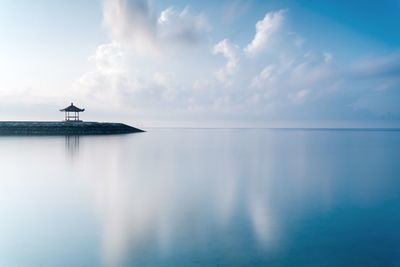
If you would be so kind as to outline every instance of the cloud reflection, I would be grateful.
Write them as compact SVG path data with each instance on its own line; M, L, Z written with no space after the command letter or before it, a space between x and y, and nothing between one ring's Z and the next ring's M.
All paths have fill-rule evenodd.
M236 141L244 137L232 132L221 133L216 137L191 132L171 137L167 133L167 138L160 135L137 136L131 139L107 141L99 164L84 167L96 172L89 174L95 179L94 186L97 202L97 207L102 223L102 246L105 265L110 267L121 266L125 262L141 262L144 257L156 259L182 253L178 251L188 246L199 251L211 240L216 243L208 249L217 249L228 250L228 246L224 243L225 235L229 235L232 243L248 240L248 246L253 246L272 253L282 245L281 222L288 213L294 212L298 209L305 211L310 191L319 199L325 200L331 186L314 190L320 181L307 178L303 174L308 171L307 144L303 142L301 133L296 140L296 144L285 144L281 142L285 139L273 133L257 135L246 146ZM248 236L243 229L247 229L253 236ZM287 154L288 148L296 152L292 154ZM215 241L219 237L223 240Z
M216 134L188 130L182 133L163 131L128 137L109 137L97 140L87 139L83 148L79 150L81 163L79 176L89 177L96 200L96 211L101 222L102 255L105 267L150 265L157 266L161 263L194 260L203 261L203 253L207 253L207 259L218 258L223 254L262 251L271 255L285 249L290 230L294 225L298 227L302 217L315 213L326 213L337 205L337 190L343 193L342 189L336 187L343 173L347 150L338 150L342 161L334 161L328 156L319 156L326 151L323 141L315 147L313 133L260 131L252 134L252 139L245 143L241 142L249 133L242 131L220 131ZM103 146L94 145L101 141ZM354 201L358 201L354 194Z
M272 212L266 197L254 186L247 186L244 192L241 177L243 166L235 166L235 158L238 152L250 153L247 151L236 151L229 146L231 137L227 136L228 140L221 144L222 139L205 139L199 135L170 139L166 138L160 147L160 141L153 143L151 139L146 142L123 142L111 139L105 143L107 153L101 155L101 159L96 157L96 166L84 166L92 171L90 175L94 180L93 187L97 202L97 211L102 223L102 255L106 266L121 266L123 262L140 260L141 254L150 252L154 258L169 256L185 245L193 245L199 249L215 235L222 237L229 227L233 226L233 230L243 227L242 222L235 222L235 217L239 212L240 202L247 201L243 205L249 212L250 218L245 222L245 227L254 228L254 234L261 243L272 242L276 229ZM209 151L205 143L211 145L215 142L222 146L219 151ZM241 237L234 232L233 240L239 241ZM82 150L84 156L90 151Z

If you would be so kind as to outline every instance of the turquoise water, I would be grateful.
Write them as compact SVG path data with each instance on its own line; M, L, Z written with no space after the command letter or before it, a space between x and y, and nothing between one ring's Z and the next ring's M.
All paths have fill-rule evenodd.
M196 129L150 129L147 133L104 137L0 137L0 267L62 267L201 266L400 266L400 131L340 130Z

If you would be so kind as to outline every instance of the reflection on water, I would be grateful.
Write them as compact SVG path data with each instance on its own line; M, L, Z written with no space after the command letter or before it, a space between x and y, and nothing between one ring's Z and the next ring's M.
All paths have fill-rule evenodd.
M72 159L79 151L79 140L80 136L76 135L74 136L69 135L65 136L65 144L66 150L69 154Z
M400 132L340 131L214 130L153 130L143 134L70 138L0 138L0 161L4 164L0 184L0 230L0 266L103 266L107 267L146 266L400 266L399 198L400 152ZM73 164L65 160L74 157Z

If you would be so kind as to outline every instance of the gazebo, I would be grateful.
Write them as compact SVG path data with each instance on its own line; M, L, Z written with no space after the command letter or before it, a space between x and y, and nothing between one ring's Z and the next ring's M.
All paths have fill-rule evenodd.
M79 113L85 111L85 109L81 109L73 105L73 103L71 103L71 105L65 108L60 110L61 112L65 112L65 121L74 121L78 122L80 121L79 117Z

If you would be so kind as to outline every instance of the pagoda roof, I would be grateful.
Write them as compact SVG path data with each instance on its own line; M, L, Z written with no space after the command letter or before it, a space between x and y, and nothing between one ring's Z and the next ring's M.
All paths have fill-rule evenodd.
M71 103L71 105L65 108L60 110L60 111L65 112L82 112L86 109L81 109L73 105L73 103Z

